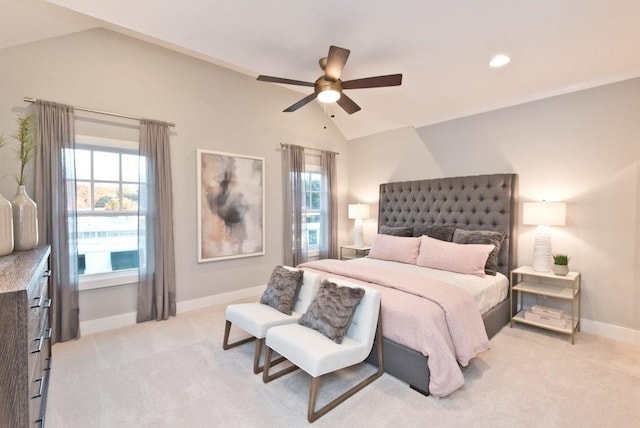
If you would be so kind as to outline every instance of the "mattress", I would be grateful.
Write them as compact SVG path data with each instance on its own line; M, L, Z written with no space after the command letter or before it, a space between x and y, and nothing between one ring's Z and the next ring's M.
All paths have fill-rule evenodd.
M473 275L468 275L447 271L428 268L415 265L368 258L360 258L351 260L344 262L360 266L365 269L369 266L380 268L388 269L395 272L422 276L435 279L453 285L470 293L478 306L480 313L483 314L505 299L508 293L509 279L504 275L498 272L496 276L487 275L485 278Z

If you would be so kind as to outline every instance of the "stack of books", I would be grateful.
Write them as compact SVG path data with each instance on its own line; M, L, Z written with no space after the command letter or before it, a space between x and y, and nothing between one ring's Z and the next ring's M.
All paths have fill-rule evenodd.
M525 311L524 318L530 321L539 323L558 328L567 328L567 320L562 310L547 307L539 305L535 305Z

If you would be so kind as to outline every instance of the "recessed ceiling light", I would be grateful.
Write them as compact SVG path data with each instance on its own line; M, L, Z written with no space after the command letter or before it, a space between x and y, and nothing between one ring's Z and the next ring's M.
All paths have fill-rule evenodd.
M511 58L506 55L502 54L498 54L492 58L489 64L490 66L494 68L501 67L509 63Z

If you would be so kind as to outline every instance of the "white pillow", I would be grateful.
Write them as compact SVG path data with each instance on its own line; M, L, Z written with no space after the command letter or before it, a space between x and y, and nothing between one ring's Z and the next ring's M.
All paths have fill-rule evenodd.
M378 234L375 239L368 255L369 258L412 264L416 264L416 259L418 255L420 243L420 237L399 237L390 235Z
M438 240L425 235L421 237L420 251L415 264L419 266L485 277L485 265L488 257L495 245L487 244L460 244Z

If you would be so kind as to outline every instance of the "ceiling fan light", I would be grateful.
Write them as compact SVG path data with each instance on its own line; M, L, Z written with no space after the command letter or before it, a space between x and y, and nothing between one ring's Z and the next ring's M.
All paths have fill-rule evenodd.
M323 90L317 94L317 98L320 102L325 103L331 103L335 102L339 100L341 95L340 92L330 88L328 89Z
M491 68L497 68L502 67L506 65L510 62L510 57L504 54L499 54L494 56L491 60L489 64Z

